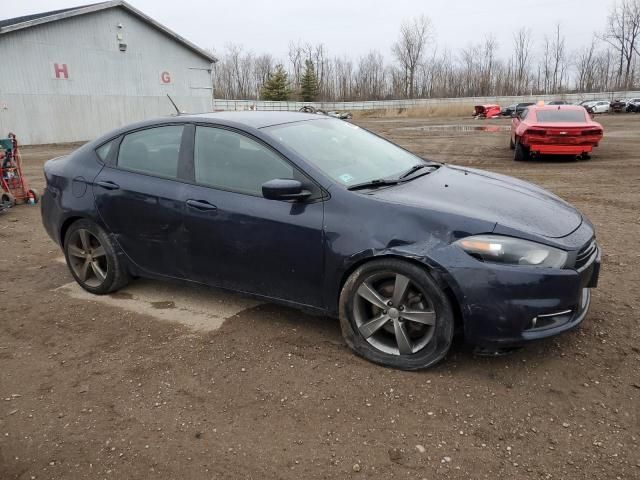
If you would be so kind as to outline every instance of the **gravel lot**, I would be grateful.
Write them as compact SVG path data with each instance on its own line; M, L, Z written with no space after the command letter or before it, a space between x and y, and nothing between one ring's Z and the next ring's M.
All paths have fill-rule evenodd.
M39 208L20 205L0 217L0 479L247 478L315 478L640 479L640 249L640 115L599 116L606 129L606 139L589 162L548 160L514 164L505 129L475 130L477 126L508 125L508 119L485 122L458 119L374 118L357 121L418 153L437 160L497 171L541 184L575 205L595 223L604 253L600 286L594 293L592 310L580 329L498 359L477 358L460 342L440 367L411 374L377 367L351 354L341 340L338 322L267 304L246 304L247 300L201 288L198 295L243 308L227 308L229 317L216 330L193 329L194 323L159 319L152 311L178 307L190 288L158 283L158 291L168 293L140 311L114 295L108 304L72 294L64 286L72 280L58 250L41 228ZM23 155L31 184L42 191L42 162L71 150L70 146L25 147ZM457 126L429 130L430 125Z

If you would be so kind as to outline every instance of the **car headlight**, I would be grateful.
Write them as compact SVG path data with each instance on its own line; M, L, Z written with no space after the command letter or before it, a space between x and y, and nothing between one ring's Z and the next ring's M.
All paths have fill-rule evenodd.
M454 242L461 248L470 255L482 261L513 265L521 265L554 268L562 268L567 263L567 253L559 249L530 241L510 237L495 235L479 235L464 238Z

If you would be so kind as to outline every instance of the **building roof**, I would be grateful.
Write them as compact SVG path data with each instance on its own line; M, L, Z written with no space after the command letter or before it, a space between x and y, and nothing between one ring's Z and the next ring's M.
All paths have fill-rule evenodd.
M85 5L64 9L34 14L2 20L0 20L0 35L15 31L24 29L77 16L96 12L112 8L120 7L137 17L151 26L161 31L186 47L203 57L212 62L218 61L212 54L204 50L153 19L134 7L122 0L112 0L104 2Z

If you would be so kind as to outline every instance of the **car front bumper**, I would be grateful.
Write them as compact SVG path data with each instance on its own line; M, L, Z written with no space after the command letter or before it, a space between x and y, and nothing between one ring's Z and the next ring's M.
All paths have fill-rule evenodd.
M443 276L457 298L464 326L465 337L468 342L486 350L516 347L537 340L553 336L574 328L582 322L587 314L591 299L591 289L597 286L600 267L601 253L599 247L580 269L559 269L501 265L482 262L472 258L454 245L447 253L449 266Z

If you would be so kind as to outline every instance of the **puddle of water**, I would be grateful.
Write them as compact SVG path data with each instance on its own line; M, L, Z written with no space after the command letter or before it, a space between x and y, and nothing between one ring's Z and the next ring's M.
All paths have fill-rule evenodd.
M512 129L510 125L425 125L423 126L401 127L394 130L399 131L407 131L420 132L425 134L434 136L455 133L467 133L482 132L495 133L508 132Z
M110 306L117 307L136 313L145 314L161 320L181 323L195 330L202 331L212 331L217 329L228 319L247 309L252 308L263 303L249 298L197 285L165 282L143 279L139 279L134 281L122 290L109 295L94 295L85 291L75 281L57 288L56 290L76 299L101 303Z

